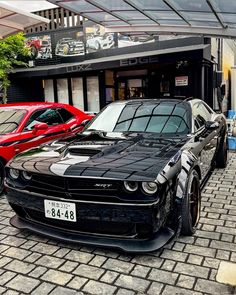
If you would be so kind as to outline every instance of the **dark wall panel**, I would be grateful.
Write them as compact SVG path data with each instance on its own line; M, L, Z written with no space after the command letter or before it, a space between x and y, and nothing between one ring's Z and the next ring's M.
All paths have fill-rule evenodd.
M44 93L43 89L42 80L40 79L35 79L25 78L23 79L12 79L10 88L8 90L8 103L13 102L21 102L28 101L26 102L44 101Z

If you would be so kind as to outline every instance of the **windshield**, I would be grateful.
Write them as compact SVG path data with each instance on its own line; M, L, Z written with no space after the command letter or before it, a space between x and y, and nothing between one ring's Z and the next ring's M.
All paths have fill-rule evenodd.
M8 133L13 132L17 129L24 116L26 113L26 111L24 110L10 109L0 109L0 134L4 134Z
M163 134L168 134L172 133L185 134L190 133L190 108L187 107L186 103L179 103L175 101L171 102L161 101L155 102L136 102L127 104L119 103L110 104L87 126L86 130L95 130L107 132L153 132Z

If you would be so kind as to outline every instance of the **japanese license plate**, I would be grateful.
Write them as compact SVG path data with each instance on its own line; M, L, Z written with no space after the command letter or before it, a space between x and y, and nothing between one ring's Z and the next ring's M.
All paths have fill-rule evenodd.
M50 200L44 200L45 217L55 219L63 220L67 221L76 222L76 207L75 203L63 202L56 201Z

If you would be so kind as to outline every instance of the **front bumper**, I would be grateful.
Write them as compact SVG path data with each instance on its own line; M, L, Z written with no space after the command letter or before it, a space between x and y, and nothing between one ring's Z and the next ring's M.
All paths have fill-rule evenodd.
M126 252L139 253L155 251L161 248L175 236L176 231L166 227L159 227L150 231L150 225L156 228L152 223L153 217L153 210L156 210L152 204L143 206L131 205L127 206L124 204L119 208L115 205L94 204L88 202L84 203L74 200L58 198L28 192L15 189L7 188L7 198L10 204L17 214L9 221L12 225L20 229L25 229L33 231L40 234L65 241L101 247L115 248ZM50 199L65 202L75 202L78 217L78 221L74 223L63 221L52 220L44 216L44 199ZM139 235L145 228L148 228L148 235L145 231L145 236Z
M10 223L19 229L23 229L30 230L37 233L53 238L68 242L78 243L84 245L89 245L99 247L104 247L113 248L127 252L134 253L139 253L150 252L155 251L161 248L166 244L174 237L174 233L171 229L167 228L163 228L153 235L150 239L140 240L133 240L104 237L95 236L79 234L73 233L55 228L32 222L28 220L25 220L16 215L10 219Z

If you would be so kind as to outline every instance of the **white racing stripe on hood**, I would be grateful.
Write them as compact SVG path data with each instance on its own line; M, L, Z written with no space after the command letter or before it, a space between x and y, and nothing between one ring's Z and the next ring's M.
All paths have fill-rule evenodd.
M51 165L50 168L51 172L56 174L57 175L64 176L65 171L72 165L74 165L80 163L85 162L91 157L84 156L80 156L75 158L64 160L61 161Z

